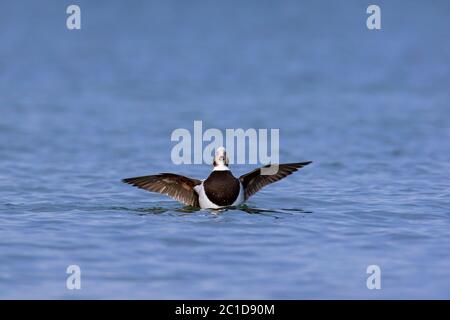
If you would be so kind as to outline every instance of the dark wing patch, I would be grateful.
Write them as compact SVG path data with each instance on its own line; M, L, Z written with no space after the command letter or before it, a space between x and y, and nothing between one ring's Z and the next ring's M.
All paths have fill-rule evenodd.
M261 168L256 169L246 174L242 175L239 179L244 187L245 195L245 200L246 200L262 188L267 185L280 180L296 171L301 168L311 163L313 161L309 161L305 162L284 164L277 165L279 166L277 174L267 175L261 175ZM267 165L262 168L267 168L271 165Z
M201 184L200 180L190 178L176 174L166 173L160 173L162 174L145 176L123 179L122 182L129 184L148 191L155 192L169 196L189 206L199 207L198 196L194 189L195 186Z

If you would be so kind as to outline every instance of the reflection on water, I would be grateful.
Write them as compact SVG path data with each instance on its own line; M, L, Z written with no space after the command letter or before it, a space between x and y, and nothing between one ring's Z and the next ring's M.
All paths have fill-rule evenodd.
M157 214L178 212L179 213L197 213L200 211L203 213L209 213L214 215L225 214L230 211L237 211L248 214L254 214L271 216L275 218L279 218L276 214L282 214L286 215L299 214L304 216L313 212L302 209L292 208L270 209L265 209L247 205L248 204L243 204L237 207L229 207L217 209L201 209L196 207L188 206L184 206L176 207L176 205L169 205L166 207L162 207L158 206L154 207L137 208L125 207L111 207L112 210L125 211L131 211L137 213L138 215Z

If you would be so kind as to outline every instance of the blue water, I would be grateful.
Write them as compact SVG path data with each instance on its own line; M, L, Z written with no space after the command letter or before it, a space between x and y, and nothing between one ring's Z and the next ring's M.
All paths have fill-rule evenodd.
M257 1L253 2L173 1L77 1L82 11L82 30L67 31L65 10L71 1L0 1L0 298L156 298L249 298L299 299L304 298L450 298L450 3L446 1L377 1L382 10L382 31L369 31L366 27L366 1ZM163 172L174 172L205 179L211 168L207 165L174 165L170 158L172 131L177 128L193 129L193 120L202 120L204 128L280 128L281 162L313 160L313 164L282 181L268 187L250 199L247 208L219 212L185 210L178 202L122 184L120 178ZM81 290L66 289L66 268L73 263L81 267ZM377 264L381 270L381 290L368 290L366 267ZM243 174L256 166L232 166L235 175Z

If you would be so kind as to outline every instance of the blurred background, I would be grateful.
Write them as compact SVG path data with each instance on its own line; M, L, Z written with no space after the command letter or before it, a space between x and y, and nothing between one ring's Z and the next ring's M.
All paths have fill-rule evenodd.
M375 1L381 8L381 30L367 30L367 1L32 1L0 1L0 298L151 298L155 299L242 298L252 299L349 298L450 298L450 186L448 177L450 172L450 1ZM121 185L120 178L163 172L174 172L205 179L211 168L206 165L175 166L170 159L172 131L177 128L193 129L193 120L202 120L204 128L280 128L280 162L313 160L315 164L255 195L248 204L250 210L230 210L216 215L207 211L189 212L174 200ZM72 263L81 266L82 290L67 290L65 269ZM66 8L73 3L81 7L81 30L66 29ZM368 290L366 267L379 264L382 274L382 290ZM251 170L253 166L235 166L233 171L237 176Z

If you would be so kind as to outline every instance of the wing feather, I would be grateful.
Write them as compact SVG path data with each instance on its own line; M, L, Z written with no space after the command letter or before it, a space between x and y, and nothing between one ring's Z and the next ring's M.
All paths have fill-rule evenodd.
M190 178L180 175L169 173L161 173L161 174L122 179L123 182L148 191L155 192L166 195L174 199L187 205L197 207L199 206L198 197L194 187L202 183L200 180Z
M267 185L280 180L291 174L301 168L311 163L313 161L306 161L308 162L291 163L278 165L278 169L277 173L270 175L261 175L261 168L256 169L246 174L242 175L239 179L244 187L245 195L245 200L246 200ZM267 165L262 168L267 168L271 165Z

